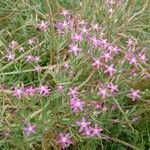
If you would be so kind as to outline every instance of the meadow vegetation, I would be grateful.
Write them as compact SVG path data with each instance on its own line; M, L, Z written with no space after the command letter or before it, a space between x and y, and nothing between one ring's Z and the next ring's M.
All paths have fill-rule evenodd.
M150 150L150 46L150 0L0 0L0 150L60 150L62 149L73 150Z

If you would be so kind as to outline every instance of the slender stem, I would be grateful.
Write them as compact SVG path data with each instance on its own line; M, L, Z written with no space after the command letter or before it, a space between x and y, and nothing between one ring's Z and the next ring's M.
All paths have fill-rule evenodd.
M122 144L135 150L142 150L126 142L116 138L112 137L111 136L111 140L113 140L114 141Z
M92 72L89 76L82 84L78 86L78 90L79 89L85 85L91 78L95 72L96 71L92 71Z
M133 131L134 131L134 129L130 123L130 121L121 107L117 100L115 98L113 99L116 104L123 115L125 119L128 123L128 124Z

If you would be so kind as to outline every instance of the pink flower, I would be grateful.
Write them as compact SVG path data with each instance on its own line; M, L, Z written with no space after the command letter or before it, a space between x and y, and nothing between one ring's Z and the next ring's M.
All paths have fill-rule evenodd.
M80 111L81 110L82 111L83 110L84 102L81 100L77 98L72 98L70 101L70 107L76 112Z
M141 98L140 94L140 90L138 90L130 89L128 95L126 95L134 101L137 100Z
M114 85L111 81L107 86L110 90L112 94L114 94L119 91L118 89L118 85Z
M137 59L135 55L132 55L129 59L128 57L129 61L129 64L137 64Z
M67 16L70 14L68 10L61 10L63 11L59 14L66 17Z
M73 33L75 34L71 37L73 42L81 42L83 40L82 35L82 34Z
M82 28L80 28L81 33L83 34L84 33L88 33L89 32L89 28L88 30L84 25Z
M68 52L76 56L83 50L77 46L79 45L70 45L70 48Z
M89 128L88 127L91 123L92 122L87 122L85 118L83 117L81 121L77 121L76 123L78 123L76 124L80 126L79 131L80 134L82 131L88 131Z
M100 45L100 40L98 39L97 38L95 34L93 37L91 37L92 46L97 47Z
M89 127L86 129L85 130L83 133L83 135L85 135L87 137L92 137L92 132L91 127Z
M102 104L100 102L96 101L90 101L88 106L93 107L96 109L98 109L102 107Z
M111 8L109 8L108 11L108 13L112 14L113 13L113 9Z
M106 106L103 106L102 111L104 112L106 112L110 109Z
M133 47L137 44L137 40L132 37L130 37L129 39L128 37L127 45L128 43L128 47Z
M97 24L92 24L91 26L93 27L91 28L97 31L100 29L99 25Z
M24 133L28 136L31 134L36 133L35 128L36 130L36 125L29 123L28 123L27 127L24 128Z
M104 59L105 62L109 62L107 61L112 60L112 57L110 51L109 53L105 53L99 58Z
M36 44L38 39L36 38L38 37L33 37L28 40L28 43L31 47L31 45L35 45Z
M148 61L148 57L147 59L145 53L139 53L139 60L144 64Z
M115 46L113 48L112 46L111 52L115 52L113 53L117 54L121 51L119 47Z
M64 133L60 133L57 141L55 142L60 145L62 149L64 149L70 146L73 142L71 140L71 135L69 133L65 134Z
M9 52L6 56L7 60L10 61L11 61L15 59L15 54L11 52Z
M117 70L113 67L113 64L109 65L111 66L105 65L106 69L104 72L104 73L108 73L111 77L112 76L116 73Z
M42 67L39 65L35 66L34 65L34 70L37 72L41 72L42 71Z
M9 43L9 48L13 49L17 48L18 44L18 42L13 40L14 41L11 41L10 45Z
M50 94L49 89L47 85L43 85L39 87L38 90L40 93L40 94L44 96L45 95L49 94L49 92Z
M19 53L20 52L24 52L24 48L23 47L19 47L21 48L18 48Z
M34 89L31 85L30 87L26 87L24 90L24 94L28 96L33 96L36 92L35 87Z
M101 41L100 41L103 47L106 48L108 45L107 39L101 39Z
M26 56L26 61L31 63L32 62L34 61L34 56L30 54L31 55Z
M72 98L76 98L78 95L79 94L78 89L77 87L73 88L69 88L69 90L68 95Z
M95 124L94 128L91 128L92 134L90 135L94 136L101 137L101 132L104 130L102 128L97 125L99 124Z
M23 88L18 88L15 86L14 85L13 96L14 96L18 98L19 99L21 99L24 93L23 89L24 90Z
M107 88L101 88L99 87L98 95L102 97L102 99L106 99L109 95L108 90Z
M69 23L65 20L61 23L60 24L61 28L67 30L69 27Z
M62 94L64 93L64 86L60 84L57 86L57 90Z
M33 60L36 62L39 62L40 60L40 56L34 56Z
M65 68L69 68L69 62L65 62L63 66Z
M99 58L93 58L94 63L93 61L92 66L96 68L96 69L100 69L100 67L104 64L102 63L101 63Z
M48 21L44 21L42 20L38 25L37 23L37 27L42 31L46 31L48 28Z

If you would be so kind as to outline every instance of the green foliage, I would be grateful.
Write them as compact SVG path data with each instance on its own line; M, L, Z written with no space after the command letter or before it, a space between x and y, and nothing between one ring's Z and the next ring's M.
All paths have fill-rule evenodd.
M97 123L101 124L104 128L106 137L103 139L94 138L89 140L79 135L76 131L77 127L76 126L72 128L72 124L79 118L82 118L82 114L73 114L68 106L68 96L57 92L56 87L59 83L63 83L65 86L65 92L67 92L70 86L74 85L79 86L87 79L92 72L89 59L83 59L82 55L75 58L66 55L66 51L70 34L63 38L58 35L53 27L52 23L57 21L59 11L62 9L66 9L70 11L78 17L94 23L95 22L101 24L104 28L108 38L112 43L116 44L116 43L125 49L125 39L131 35L137 38L142 46L146 46L150 48L150 1L132 0L127 0L121 6L114 8L115 14L109 17L106 11L106 7L103 0L48 0L0 0L0 83L7 83L7 88L11 88L14 84L19 85L31 85L36 86L44 84L50 85L52 90L51 95L43 98L39 95L25 99L20 101L10 95L11 91L1 92L0 90L0 149L5 150L29 150L42 149L47 150L51 147L58 149L54 144L54 140L59 132L63 130L69 130L73 138L77 142L67 150L126 150L130 149L147 150L150 148L150 128L149 113L150 107L143 102L145 100L134 105L130 103L126 95L128 86L130 85L135 86L147 91L145 93L145 98L150 98L150 80L142 80L131 83L122 84L121 78L118 82L121 89L124 89L123 94L106 102L107 105L110 106L115 103L120 109L114 111L102 112L96 116L93 115L93 110L90 110L90 119ZM33 72L33 64L27 65L21 58L24 54L17 54L18 60L13 62L14 63L8 62L4 59L6 47L11 40L17 40L21 46L21 44L25 44L26 48L25 53L30 54L30 50L35 55L40 55L42 60L40 65L43 66L60 64L61 65L69 59L71 67L76 72L72 76L68 76L67 71L62 74L59 69L52 71L45 70L40 73ZM37 133L31 137L27 137L23 135L24 124L31 121L37 124ZM36 22L46 19L51 22L50 29L44 34L36 29ZM87 87L96 85L95 81L100 80L105 82L104 75L100 71L93 74L93 78L88 80ZM81 88L82 93L81 96L87 103L90 99L98 100L97 91L93 90L89 97L84 97L87 93ZM27 43L28 39L34 36L39 37L39 43L33 47L28 46ZM143 119L134 123L131 121L134 116L139 116ZM88 43L84 43L85 51L88 47ZM16 117L11 116L15 109L16 113ZM48 140L48 144L44 144L42 143L45 139ZM120 68L120 63L115 66ZM8 133L9 135L4 135Z

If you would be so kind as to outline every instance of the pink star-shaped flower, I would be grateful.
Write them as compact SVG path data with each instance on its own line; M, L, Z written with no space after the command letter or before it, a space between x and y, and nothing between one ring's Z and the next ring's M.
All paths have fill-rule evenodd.
M116 73L117 70L113 67L113 64L109 65L111 66L105 65L106 69L104 72L104 73L108 73L111 77L112 76Z
M42 71L42 67L40 65L36 65L35 67L34 65L34 70L37 72L41 72Z
M66 17L67 16L70 14L68 10L64 10L59 14Z
M28 96L32 96L36 93L36 89L32 86L28 86L30 87L26 87L24 90L24 94Z
M79 131L80 134L83 130L84 131L88 130L88 126L92 123L91 122L87 122L87 120L83 117L81 121L77 121L76 123L78 123L76 124L80 126Z
M64 86L60 84L57 86L57 90L62 94L64 93Z
M15 59L15 54L11 52L9 52L6 56L7 60L10 61L11 61Z
M102 64L99 58L93 58L93 61L92 66L96 68L96 69L100 69L100 68L103 64L103 62Z
M70 45L70 48L68 52L76 56L83 50L77 46L79 45Z
M84 102L81 100L77 98L72 98L70 101L70 106L75 112L82 111L83 111Z
M76 98L78 95L79 94L78 89L79 88L75 87L73 88L69 88L69 90L68 95L72 98Z
M49 89L47 85L43 85L39 87L38 90L40 93L40 94L44 96L45 95L49 94L50 93Z
M110 52L106 53L105 53L99 58L104 59L105 62L109 62L107 61L112 60L112 57Z
M148 60L148 58L146 58L146 54L144 53L140 53L139 55L139 59L144 65Z
M46 21L42 20L41 22L37 24L37 27L42 31L46 31L48 28L48 21Z
M134 101L137 100L141 98L140 91L141 90L138 90L130 89L128 94L126 95Z
M17 48L18 44L18 42L13 40L14 41L11 41L10 45L9 43L9 48L13 49Z
M30 54L31 55L26 56L26 61L31 63L32 62L34 61L34 56Z
M62 149L64 149L70 146L73 142L71 140L71 135L69 133L65 134L66 133L60 133L57 141L55 142L60 145Z
M102 128L97 125L99 124L95 124L94 128L91 128L92 132L92 134L90 135L94 136L101 137L101 132L104 130Z
M14 85L13 96L14 96L19 99L21 99L24 93L24 91L23 87L19 88L18 88L15 86Z
M73 42L81 42L83 39L82 34L78 34L76 33L71 37Z
M108 90L107 88L99 88L98 95L102 97L102 99L106 99L109 95Z
M111 81L107 86L110 90L112 94L114 94L119 91L118 89L118 85L114 85Z
M28 123L27 127L24 128L24 133L28 136L31 134L36 133L35 128L36 130L36 125L29 123Z

